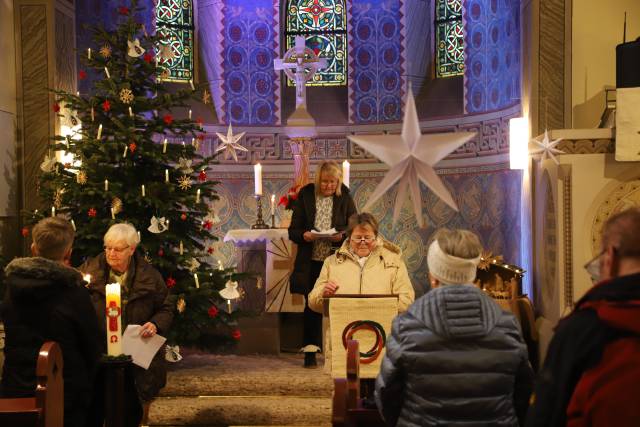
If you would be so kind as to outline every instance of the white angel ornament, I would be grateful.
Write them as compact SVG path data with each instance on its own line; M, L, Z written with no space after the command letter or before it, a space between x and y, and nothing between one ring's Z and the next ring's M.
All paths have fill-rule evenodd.
M144 54L145 50L141 47L139 39L136 38L133 42L129 40L127 41L128 47L128 55L135 58L139 57Z
M149 231L155 234L158 234L163 232L167 230L168 229L168 225L166 220L164 217L158 218L157 219L154 215L149 222L151 223L148 229Z
M239 286L237 281L228 280L225 284L225 288L219 291L219 293L224 299L231 300L239 298L240 294L238 290L238 286Z

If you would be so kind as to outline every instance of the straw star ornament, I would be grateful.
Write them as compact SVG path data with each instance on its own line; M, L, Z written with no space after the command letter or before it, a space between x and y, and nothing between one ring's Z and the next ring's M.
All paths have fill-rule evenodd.
M462 132L431 134L421 134L414 98L410 88L407 95L403 125L401 135L384 135L348 136L350 140L369 152L388 165L390 169L371 195L363 208L363 212L369 210L375 202L398 183L396 199L394 204L393 219L394 224L399 217L402 206L409 192L412 201L413 209L419 227L424 227L420 187L420 180L443 201L453 209L459 211L452 196L432 167L452 152L475 136L475 132Z
M535 138L531 140L531 144L534 148L529 151L530 154L533 155L541 154L541 161L544 161L546 159L550 159L557 165L559 165L559 162L556 157L557 154L564 154L564 152L556 148L557 144L563 139L558 139L551 141L549 135L548 130L545 130L542 140Z
M224 150L226 159L229 159L229 156L233 157L234 161L238 162L237 154L237 150L246 152L249 150L237 142L244 136L245 132L238 134L234 135L233 133L231 123L228 128L227 136L217 132L216 133L221 142L220 146L217 148L216 153L220 152Z

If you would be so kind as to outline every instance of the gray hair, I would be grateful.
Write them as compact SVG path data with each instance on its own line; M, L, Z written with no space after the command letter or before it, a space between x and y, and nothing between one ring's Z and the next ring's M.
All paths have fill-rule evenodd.
M130 246L136 246L140 243L140 239L137 232L135 228L132 224L128 223L119 223L111 226L105 234L103 239L104 243L122 241L126 242Z
M439 230L435 233L434 238L438 243L444 253L456 257L466 259L472 259L480 256L482 250L482 246L478 237L476 234L470 231L462 229L457 229L451 230L444 228Z

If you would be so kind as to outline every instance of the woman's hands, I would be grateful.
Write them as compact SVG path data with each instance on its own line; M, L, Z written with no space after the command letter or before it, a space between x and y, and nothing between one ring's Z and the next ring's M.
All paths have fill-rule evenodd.
M154 336L157 332L157 328L154 323L150 322L147 322L142 326L140 334L141 336L146 338Z
M339 285L335 282L333 280L329 280L324 286L323 292L322 295L324 297L330 297L336 294L336 292L339 287Z

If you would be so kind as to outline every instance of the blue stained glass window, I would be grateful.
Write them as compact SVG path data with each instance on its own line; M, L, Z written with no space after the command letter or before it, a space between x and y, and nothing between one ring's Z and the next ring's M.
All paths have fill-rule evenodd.
M436 78L464 75L464 30L462 22L462 0L436 0L435 21L436 47Z
M160 75L164 81L187 82L193 78L194 50L194 27L192 5L192 0L158 0L156 7L156 22L157 34L160 38L159 47L168 45L173 53L173 58L160 58L160 65L168 68L168 75Z
M314 51L319 57L327 59L327 67L320 70L315 74L312 81L307 82L307 86L341 86L346 85L347 40L346 35L346 12L343 0L287 0L285 46L287 50L295 45L295 35L305 35L306 46ZM288 80L288 85L293 87L294 81Z

